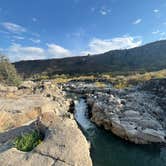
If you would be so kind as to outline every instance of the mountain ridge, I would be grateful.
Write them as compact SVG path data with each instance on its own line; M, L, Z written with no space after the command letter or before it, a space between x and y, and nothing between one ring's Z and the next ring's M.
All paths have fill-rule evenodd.
M60 74L80 74L95 73L112 72L116 72L145 71L149 71L160 70L166 68L166 40L162 40L150 43L149 43L142 46L129 49L117 50L113 50L100 54L86 56L82 56L70 57L59 59L36 60L21 61L14 63L15 66L19 73L25 76L30 76L35 74L39 74L46 73L49 75Z

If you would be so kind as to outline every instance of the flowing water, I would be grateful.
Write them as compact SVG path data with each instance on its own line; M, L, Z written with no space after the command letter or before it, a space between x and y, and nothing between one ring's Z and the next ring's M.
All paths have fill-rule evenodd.
M166 166L166 147L161 147L154 145L135 145L121 139L120 139L109 132L107 132L103 129L97 127L92 123L90 121L86 116L87 110L88 112L86 102L82 99L78 100L80 101L76 101L75 106L75 117L78 123L82 129L86 137L91 143L91 156L93 161L93 165L96 166Z

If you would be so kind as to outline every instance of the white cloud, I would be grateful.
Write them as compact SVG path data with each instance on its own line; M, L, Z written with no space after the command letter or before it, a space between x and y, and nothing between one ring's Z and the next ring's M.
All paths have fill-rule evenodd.
M72 56L72 53L68 50L58 45L54 44L47 44L48 48L48 52L51 56L51 57L55 58L59 58Z
M100 14L104 16L110 13L111 11L111 10L105 7L102 7L99 12L100 12Z
M142 18L141 20L140 18L136 20L132 23L136 25L142 22Z
M153 30L152 34L155 34L153 35L158 34L161 32L158 30L154 31Z
M123 49L127 49L139 46L142 44L142 41L140 37L139 38L128 36L122 36L124 37L119 37L111 39L101 39L95 38L90 41L89 45L89 49L87 51L83 51L82 54L97 54L106 52L112 50Z
M161 11L158 9L154 9L153 12L155 13L159 13Z
M8 22L4 22L0 24L7 30L12 33L16 33L17 34L22 33L27 31L26 28L25 28L22 26L14 23Z
M71 51L61 46L54 43L49 43L45 45L45 47L25 46L16 43L12 43L8 48L0 48L1 52L7 55L13 63L13 61L27 60L44 59L57 58L61 58L75 56ZM94 38L89 42L88 47L85 51L79 52L77 52L78 55L95 54L103 53L111 50L124 49L126 49L136 47L141 45L142 43L141 37L123 36L122 37L118 37L110 39L104 39Z
M42 48L34 47L26 47L19 45L21 44L14 44L16 43L13 44L8 48L5 50L5 52L9 57L11 61L27 60L42 59L46 58L45 57L44 50Z
M166 32L162 32L158 35L160 35L160 40L165 40L166 38Z
M15 38L13 39L24 40L25 38L21 36L15 36L17 35L11 37Z
M8 34L10 33L6 31L0 30L0 33L4 34Z
M166 39L166 32L161 31L159 30L155 30L157 31L153 31L152 34L157 35L158 35L160 40Z
M23 46L19 44L13 43L11 46L5 49L0 48L3 52L2 53L6 54L12 62L16 61L25 60L45 59L54 58L61 58L66 57L73 56L73 55L69 50L62 47L56 44L47 44L45 49L40 47L28 46Z
M29 40L36 44L42 43L41 42L41 40L39 39L30 38Z

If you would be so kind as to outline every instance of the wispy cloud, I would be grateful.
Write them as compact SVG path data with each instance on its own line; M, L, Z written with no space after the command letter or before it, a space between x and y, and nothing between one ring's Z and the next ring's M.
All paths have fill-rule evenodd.
M83 51L82 54L97 54L106 52L112 50L122 49L126 49L136 47L141 45L142 44L142 40L141 37L124 36L123 37L119 37L110 39L102 39L94 38L90 41L89 45L89 49L87 51Z
M20 25L10 22L4 22L0 24L4 29L5 30L0 30L0 33L6 35L4 36L10 38L12 42L14 42L18 40L24 40L22 39L29 41L30 41L36 44L38 44L42 41L38 38L40 38L40 34L32 32L26 28ZM37 21L37 19L35 18L33 18L33 21Z
M1 33L6 35L7 34L9 34L9 32L2 30L0 30L0 34Z
M156 35L154 34L159 34L160 32L160 30L156 30L151 33L153 34Z
M153 12L155 13L159 13L161 11L158 9L154 9Z
M39 39L30 38L30 42L31 41L36 44L42 43L41 42L41 40Z
M142 19L140 18L136 20L132 23L135 25L136 25L142 22Z
M0 24L4 27L3 28L12 33L18 34L23 33L27 31L26 28L25 28L22 26L14 23L8 22L4 22Z
M152 32L153 35L157 35L158 36L160 40L165 39L166 39L166 32L158 30Z
M25 38L21 36L17 36L16 35L12 36L14 39L22 40L26 39Z
M105 16L106 15L110 13L112 11L110 9L105 7L104 5L99 11L101 15Z

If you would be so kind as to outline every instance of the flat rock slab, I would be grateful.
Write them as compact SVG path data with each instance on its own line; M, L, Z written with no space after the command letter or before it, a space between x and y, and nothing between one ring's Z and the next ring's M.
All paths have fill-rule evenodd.
M33 95L35 96L30 95L29 96L25 96L21 98L15 99L6 99L0 98L0 130L1 132L13 128L20 127L20 126L29 122L37 119L37 118L42 112L53 111L54 111L54 108L56 108L56 103L53 103L46 98L43 97L39 95Z
M20 166L25 165L30 166L28 165L35 166L37 165L50 166L54 165L57 166L92 166L92 162L90 158L89 148L89 144L88 144L86 139L83 135L81 131L79 129L75 121L71 119L66 118L64 119L60 118L53 113L44 113L41 120L42 125L44 125L48 127L48 128L45 132L45 138L43 142L39 145L31 152L26 152L28 153L18 151L14 148L12 148L0 153L0 165L11 166Z

